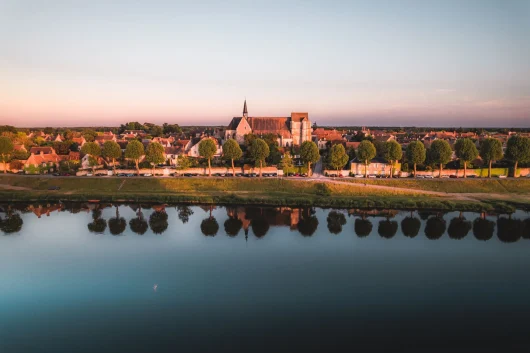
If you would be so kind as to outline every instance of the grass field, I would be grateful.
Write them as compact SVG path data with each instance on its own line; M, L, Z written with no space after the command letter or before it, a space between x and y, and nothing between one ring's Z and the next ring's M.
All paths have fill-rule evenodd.
M310 181L281 179L215 178L144 178L140 177L128 178L105 177L97 178L78 178L72 177L62 178L31 176L0 176L0 199L4 201L59 200L84 201L90 200L113 201L134 201L206 203L257 204L282 205L309 205L327 207L342 207L419 208L477 210L486 210L510 208L509 202L465 200L455 200L451 198L424 194L421 185L429 186L429 190L439 191L454 190L469 190L471 186L478 192L487 192L495 186L494 192L510 193L510 189L518 192L523 188L530 188L530 183L515 181L508 181L517 184L507 186L501 181L490 181L486 187L481 184L483 180L462 181L462 187L456 183L440 181L388 180L364 180L359 182L406 187L416 190L376 189L356 184L357 180L343 179L352 181L348 184L339 184ZM60 187L60 190L47 190L53 186Z
M432 191L452 193L510 193L523 194L530 193L530 178L510 179L456 179L420 179L416 180L412 179L361 179L345 178L340 180L354 183L390 186L410 189Z

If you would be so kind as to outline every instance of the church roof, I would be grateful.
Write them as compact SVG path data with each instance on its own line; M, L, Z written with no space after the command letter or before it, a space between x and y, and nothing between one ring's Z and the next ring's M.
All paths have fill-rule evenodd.
M230 123L227 128L227 130L236 130L242 118L240 117L234 117Z
M271 133L278 134L285 138L290 138L292 137L291 133L289 129L288 123L289 117L250 117L247 119L253 134L264 134Z

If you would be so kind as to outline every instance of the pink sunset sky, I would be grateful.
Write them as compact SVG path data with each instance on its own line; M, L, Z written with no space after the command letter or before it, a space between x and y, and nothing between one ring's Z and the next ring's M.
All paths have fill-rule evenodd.
M319 125L456 126L530 126L530 45L527 36L530 31L530 5L524 1L491 2L475 1L449 1L439 2L405 1L348 2L340 1L301 3L275 1L254 5L237 2L197 4L163 1L129 3L96 1L80 6L57 0L45 2L21 0L2 2L0 10L0 123L21 126L116 126L127 121L178 123L182 125L226 125L232 117L241 115L243 100L247 98L250 116L287 116L293 111L306 111Z

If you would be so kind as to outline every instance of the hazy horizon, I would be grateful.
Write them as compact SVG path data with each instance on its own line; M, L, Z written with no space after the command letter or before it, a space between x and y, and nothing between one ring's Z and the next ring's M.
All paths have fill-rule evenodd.
M249 116L287 116L293 111L309 112L310 120L322 126L333 126L508 127L530 127L530 2L523 0L413 1L282 1L250 2L229 0L224 2L145 1L103 1L81 2L61 0L3 0L0 7L0 123L24 127L118 126L128 121L193 125L227 125L233 116L241 116L243 100L248 99Z

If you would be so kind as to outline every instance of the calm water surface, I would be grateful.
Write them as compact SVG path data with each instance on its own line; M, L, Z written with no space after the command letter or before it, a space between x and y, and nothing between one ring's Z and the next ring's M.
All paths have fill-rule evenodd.
M529 323L530 317L530 215L520 210L510 216L448 213L237 207L207 207L71 204L0 205L0 352L95 352L320 351L347 351L357 347L362 351L446 351L485 352L530 351Z

